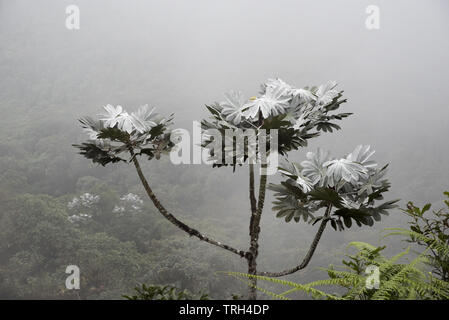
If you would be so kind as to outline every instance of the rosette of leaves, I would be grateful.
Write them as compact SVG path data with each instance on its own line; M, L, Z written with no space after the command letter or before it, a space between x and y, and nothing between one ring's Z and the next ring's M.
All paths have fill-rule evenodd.
M267 188L275 192L276 201L273 208L277 213L277 217L284 218L286 222L293 220L298 222L302 219L314 224L323 219L329 220L333 228L341 231L352 226L354 221L358 226L367 225L372 226L375 221L380 221L382 215L387 215L389 210L396 207L395 203L400 200L385 201L378 205L378 201L383 200L383 193L389 190L390 184L385 177L388 165L378 168L376 163L370 159L374 152L369 146L360 145L344 158L331 158L329 153L319 149L315 152L308 152L305 160L300 163L291 163L287 161L279 170L284 179L280 184L270 184ZM316 216L317 211L323 208L334 209L326 215Z
M285 156L289 151L298 149L307 146L307 140L317 136L322 132L332 132L341 128L335 122L351 115L351 113L335 113L342 103L347 102L342 97L343 91L336 90L337 83L332 81L318 87L307 87L298 89L286 83L280 79L270 79L262 86L258 96L246 98L242 92L232 91L225 94L225 101L206 106L210 114L210 119L201 121L202 130L215 129L221 133L222 140L221 145L222 149L221 158L213 153L216 143L213 138L207 138L202 141L202 147L209 149L209 154L214 166L218 167L231 164L234 168L237 164L242 165L248 158L248 149L244 147L244 153L242 157L234 157L233 162L225 161L225 155L228 151L225 147L225 130L240 130L237 134L244 134L246 130L253 129L258 135L261 129L265 129L267 134L267 152L270 148L270 140L268 136L269 130L278 129L278 153ZM237 142L234 136L234 144ZM257 157L260 157L257 151Z
M133 156L146 155L150 161L153 158L159 159L161 155L169 152L174 145L170 140L170 126L173 120L173 114L166 118L154 112L154 108L150 109L147 105L141 106L136 112L128 113L120 106L115 107L111 105L104 106L106 112L97 119L86 117L79 119L82 127L89 137L87 141L75 146L81 150L80 154L91 160L104 166L109 163L114 163L127 160L123 155L131 151Z

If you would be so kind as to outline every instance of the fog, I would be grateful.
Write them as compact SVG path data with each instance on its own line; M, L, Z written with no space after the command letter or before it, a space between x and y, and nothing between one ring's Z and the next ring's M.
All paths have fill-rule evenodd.
M437 206L448 188L449 84L449 3L445 1L364 1L360 0L316 1L250 1L246 0L144 1L10 1L2 0L0 4L0 140L2 188L6 198L20 193L45 194L60 198L78 193L74 186L81 176L94 176L119 191L143 193L132 167L122 164L107 168L96 166L83 159L71 145L85 139L76 119L85 115L98 115L105 104L120 105L131 110L145 104L156 107L161 114L175 113L175 127L192 130L192 123L208 116L205 104L223 100L223 93L232 89L241 90L249 97L257 94L260 84L271 78L278 77L298 87L318 85L335 79L348 101L340 110L355 113L340 123L342 130L313 139L306 148L290 154L289 159L300 163L308 152L320 147L331 150L334 155L344 155L360 144L370 144L376 151L375 158L382 164L389 163L389 179L392 186L386 197L390 199L400 198L402 208L410 199L420 205L429 202ZM175 166L166 159L158 163L144 164L146 173L168 208L172 208L179 217L208 222L200 227L204 233L213 233L209 228L214 224L219 236L230 237L233 245L247 249L249 210L246 169L239 167L233 175L230 168L213 169L206 165L187 165ZM286 223L271 212L272 192L269 191L261 224L260 268L275 271L294 266L305 252L316 228L301 222ZM405 226L408 218L399 210L395 210L372 227L353 228L345 233L327 229L309 267L289 278L303 282L315 279L317 268L341 262L341 253L350 241L365 241L373 244L388 243L380 234L385 227ZM9 173L14 164L24 161L22 152L9 152L11 145L23 148L30 166L35 165L36 180L31 188L13 187L9 192ZM380 7L380 30L367 30L365 8L372 3ZM67 5L76 4L80 10L80 30L68 30L65 25ZM60 166L54 173L51 163L39 159L52 156L56 149ZM202 251L205 245L185 236L187 242ZM388 249L394 252L406 246L396 240ZM238 265L238 258L229 256L236 260L236 271L246 272L244 260ZM49 179L60 179L53 187L48 187ZM25 181L32 179L29 173L23 173ZM116 184L121 178L127 179L122 186ZM279 177L269 177L270 181L279 181ZM213 271L224 270L218 264ZM229 255L213 248L217 254Z

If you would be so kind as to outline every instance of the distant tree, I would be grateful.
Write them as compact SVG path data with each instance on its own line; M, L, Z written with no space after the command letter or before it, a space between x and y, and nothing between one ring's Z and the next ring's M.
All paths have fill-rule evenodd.
M104 233L90 233L89 228L81 227L70 220L74 212L69 212L65 203L49 196L25 194L0 203L3 210L0 215L0 298L36 299L97 298L119 298L124 291L134 287L136 279L141 279L147 272L147 258L136 250L135 243L122 241ZM65 289L66 267L73 264L81 268L81 290L69 290ZM82 203L89 205L96 202L96 197L91 194L84 194L71 203Z
M249 164L249 196L251 211L249 226L250 243L248 250L240 250L209 237L179 220L163 206L152 190L140 166L139 157L144 156L151 160L171 151L175 145L171 138L172 115L167 118L160 116L146 105L129 114L120 106L107 105L105 115L96 120L89 117L80 119L82 126L89 135L89 141L74 146L81 150L81 154L96 163L103 165L120 162L132 162L147 194L161 214L173 224L191 236L233 253L247 260L249 274L268 274L281 276L302 269L311 258L326 225L329 220L333 227L343 229L342 219L349 229L352 219L358 224L371 224L394 205L391 201L375 208L374 201L380 199L382 193L388 190L388 183L379 181L385 171L372 169L373 165L368 160L373 152L361 147L357 149L346 158L332 159L317 163L318 172L293 165L281 172L289 179L278 187L274 187L279 195L276 210L280 210L280 215L299 221L299 216L308 217L318 210L324 208L326 213L313 221L322 221L304 263L292 269L277 273L257 272L257 263L261 217L264 205L267 185L267 158L270 154L257 149L255 156L249 153L249 147L238 155L221 143L222 158L213 153L219 143L214 139L207 139L201 144L208 152L214 167L230 165L235 170L237 165ZM206 106L212 118L201 122L202 129L220 131L223 143L227 139L226 130L234 132L231 145L237 145L237 138L244 138L247 131L255 131L258 139L265 139L267 151L274 142L265 132L278 131L277 153L285 157L291 151L306 146L309 139L319 136L321 132L332 132L341 128L334 122L348 117L350 113L334 113L346 100L341 98L343 92L335 89L337 84L332 82L316 87L295 88L279 79L269 79L262 87L259 96L247 99L239 92L228 93L224 102ZM256 299L256 278L251 278L248 299ZM260 166L259 192L256 198L255 183L255 164ZM221 161L231 153L232 162L227 164ZM245 145L253 143L246 139ZM337 209L331 217L332 208Z

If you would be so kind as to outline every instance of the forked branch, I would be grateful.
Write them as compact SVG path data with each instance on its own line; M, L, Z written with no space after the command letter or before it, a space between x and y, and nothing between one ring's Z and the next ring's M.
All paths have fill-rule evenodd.
M279 272L258 272L257 275L263 276L276 277L280 277L288 275L296 272L303 269L307 266L311 259L315 251L323 233L327 224L329 220L327 219L330 215L331 210L333 205L329 205L326 210L324 218L319 227L312 243L306 255L303 259L301 263L296 267Z
M246 252L239 250L210 238L205 235L201 233L197 230L190 227L178 219L166 210L164 206L160 202L150 187L148 182L143 173L134 151L130 147L130 152L132 160L141 181L147 194L152 201L155 206L162 215L173 224L180 229L187 233L191 236L194 236L201 240L211 244L229 251L242 257L246 257Z

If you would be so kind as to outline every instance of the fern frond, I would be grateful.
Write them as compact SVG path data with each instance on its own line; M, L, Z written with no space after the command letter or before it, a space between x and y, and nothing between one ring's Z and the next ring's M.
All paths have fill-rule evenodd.
M289 290L288 294L295 291L302 291L306 293L315 297L324 297L330 299L338 299L338 297L331 294L328 294L324 292L305 285L300 284L289 281L276 278L272 278L264 276L245 274L247 273L233 272L224 272L229 275L237 278L241 277L248 278L255 278L259 280L265 281L291 287L296 290ZM270 293L280 297L286 298L283 294L282 295L271 292ZM255 287L259 290L263 292L264 289Z
M254 285L252 282L245 279L243 279L237 275L234 275L232 274L230 275L242 282L262 292L267 295L272 297L276 299L283 300L291 300L291 299L282 295L277 294L273 292L262 288Z

